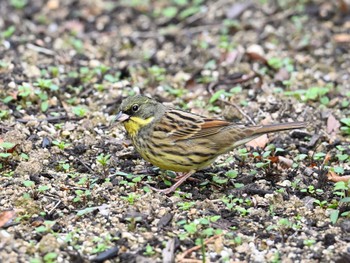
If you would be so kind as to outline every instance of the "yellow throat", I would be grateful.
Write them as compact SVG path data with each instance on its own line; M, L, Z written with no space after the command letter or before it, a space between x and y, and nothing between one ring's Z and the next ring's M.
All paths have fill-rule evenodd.
M130 119L124 122L125 129L127 130L128 134L132 137L136 136L140 129L144 126L150 123L154 118L155 117L150 117L146 119L144 119L137 117L130 117Z

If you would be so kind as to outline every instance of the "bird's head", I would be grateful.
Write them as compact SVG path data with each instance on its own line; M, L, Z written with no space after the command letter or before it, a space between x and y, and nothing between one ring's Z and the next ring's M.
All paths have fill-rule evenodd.
M115 118L118 123L123 123L128 133L132 136L139 132L141 128L149 124L160 114L161 114L164 107L162 104L148 97L140 95L136 95L127 98L123 100L119 108L119 112Z

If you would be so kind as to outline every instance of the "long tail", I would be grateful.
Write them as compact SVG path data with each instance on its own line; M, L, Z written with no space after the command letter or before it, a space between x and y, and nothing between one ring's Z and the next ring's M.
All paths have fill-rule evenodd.
M276 132L295 129L304 128L307 126L307 122L290 122L288 123L284 123L267 125L255 126L250 126L239 129L236 129L235 133L236 139L234 145L233 143L233 147L236 147L246 143L258 137L263 134Z
M275 124L260 126L256 126L256 128L252 134L253 135L260 135L262 134L274 132L287 130L304 128L307 126L307 122L292 122L288 123Z

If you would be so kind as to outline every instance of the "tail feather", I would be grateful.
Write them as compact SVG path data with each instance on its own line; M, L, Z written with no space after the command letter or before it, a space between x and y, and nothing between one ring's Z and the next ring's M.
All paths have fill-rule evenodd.
M272 124L268 125L260 126L260 128L257 127L252 135L260 135L262 134L274 132L281 131L296 129L304 128L307 126L307 122L288 122L290 123Z
M270 124L271 125L254 126L246 127L246 128L242 130L240 135L241 139L236 140L232 147L236 147L246 143L264 134L282 131L296 129L304 128L307 126L307 122L288 122L290 123Z

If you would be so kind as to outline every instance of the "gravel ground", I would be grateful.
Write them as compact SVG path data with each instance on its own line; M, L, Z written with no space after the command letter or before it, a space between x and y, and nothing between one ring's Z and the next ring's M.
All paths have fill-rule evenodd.
M350 185L345 181L350 172L350 109L350 5L349 1L236 1L172 0L166 1L42 0L12 0L0 2L0 262L258 262L350 262ZM122 127L110 124L123 98L140 93L150 96L170 106L182 108L202 115L221 118L243 124L300 121L309 122L305 129L268 135L218 158L213 165L196 173L173 194L167 196L150 190L148 186L166 188L176 174L169 171L162 171L145 161L135 152Z

